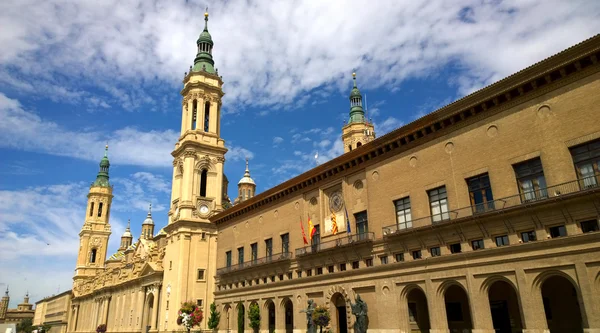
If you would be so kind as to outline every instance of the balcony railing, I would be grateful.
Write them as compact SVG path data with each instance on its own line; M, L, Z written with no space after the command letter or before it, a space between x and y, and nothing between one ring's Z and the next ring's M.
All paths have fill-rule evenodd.
M250 261L224 267L217 269L217 275L220 275L238 271L272 263L281 262L286 260L290 260L292 256L292 252L284 252L270 255L264 257L251 260Z
M333 240L322 242L308 246L296 249L296 257L323 252L327 250L335 249L341 247L350 246L373 241L374 239L374 233L370 232L361 233L347 236L342 236L339 238Z
M458 219L475 216L501 210L534 203L589 190L600 189L596 176L586 178L568 182L544 188L540 188L533 191L524 192L511 196L466 207L440 214L416 219L406 222L383 227L383 236L387 237L403 233L415 228L438 224Z

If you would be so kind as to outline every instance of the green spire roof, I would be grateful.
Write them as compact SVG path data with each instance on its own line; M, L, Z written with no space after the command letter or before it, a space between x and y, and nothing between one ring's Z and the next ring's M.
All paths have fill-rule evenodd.
M350 94L349 99L351 103L350 116L349 123L364 123L365 121L364 111L362 105L362 95L357 87L356 80L356 73L353 73L353 87Z
M109 170L110 164L107 156L108 146L107 144L105 147L105 153L103 158L101 159L100 164L100 169L97 175L97 179L93 182L92 186L97 187L108 187L110 186L109 181Z
M205 71L213 74L215 73L214 62L212 55L212 49L214 44L211 36L209 32L207 27L208 17L208 8L204 15L205 17L205 26L197 41L198 51L196 57L194 61L194 65L192 71L196 72L201 71Z

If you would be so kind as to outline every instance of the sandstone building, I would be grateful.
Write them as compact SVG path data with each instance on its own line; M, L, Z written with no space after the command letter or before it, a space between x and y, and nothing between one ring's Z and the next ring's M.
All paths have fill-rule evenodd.
M32 319L34 316L33 304L29 304L29 293L26 294L22 303L18 304L16 309L9 309L10 298L8 286L4 294L0 301L0 324L18 324L25 319Z
M66 333L68 325L71 306L71 302L72 294L71 290L68 290L59 294L48 297L36 302L35 315L33 321L34 328L37 328L43 325L47 325L51 328L48 333Z
M600 234L597 229L600 210L600 34L379 138L374 140L361 112L361 96L355 84L350 96L351 106L348 123L343 129L345 154L210 218L218 230L215 300L222 312L220 329L250 329L247 316L238 324L238 313L247 313L250 305L256 303L262 312L261 331L295 333L306 331L306 318L302 312L309 299L330 309L332 332L350 332L355 319L349 306L358 294L369 306L369 332L470 332L485 333L600 332ZM309 216L317 231L309 244L304 244L301 223L306 231Z
M233 206L227 194L228 181L223 172L226 149L221 133L220 119L223 79L219 76L212 57L213 40L206 25L197 41L198 51L193 65L183 80L180 136L173 151L173 176L168 218L162 229L156 229L150 206L140 235L133 235L128 227L115 254L107 253L113 192L109 179L108 153L102 158L96 181L90 186L72 292L38 302L40 323L54 313L71 333L95 332L97 325L107 324L108 332L137 332L184 331L176 322L178 309L183 301L196 301L208 313L208 305L214 301L221 313L220 332L250 330L247 314L250 304L258 303L262 317L260 332L299 333L307 330L304 309L309 299L328 307L332 315L331 332L352 332L351 304L359 294L369 305L369 332L468 332L485 333L600 332L600 234L597 227L600 210L600 124L597 120L600 113L600 35L590 39L383 136L376 139L374 125L367 120L355 75L347 123L341 128L345 154L258 195L247 164ZM311 235L307 219L313 222L315 233ZM205 318L200 329L207 330ZM303 231L310 240L305 245Z

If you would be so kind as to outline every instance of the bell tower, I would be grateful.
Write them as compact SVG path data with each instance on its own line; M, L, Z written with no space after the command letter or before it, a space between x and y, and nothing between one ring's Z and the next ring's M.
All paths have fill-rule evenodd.
M110 209L113 196L112 193L112 187L109 182L109 170L110 164L107 156L108 144L105 148L105 153L100 163L100 168L95 181L91 184L88 196L88 200L84 224L79 234L80 238L80 244L74 279L74 284L78 285L81 280L95 276L99 271L103 270L106 257L108 240L111 233L111 227L109 223L110 217Z
M366 119L362 104L362 96L356 84L356 73L353 73L353 88L350 95L350 111L348 123L343 126L342 131L342 139L344 146L344 152L347 153L375 139L374 126Z
M205 21L204 28L197 41L197 54L194 60L194 65L190 67L190 72L185 74L183 82L184 86L181 95L183 96L182 111L181 135L172 154L174 158L173 165L173 173L171 207L169 214L169 224L180 220L208 222L208 217L222 210L224 193L223 188L223 178L224 156L227 151L224 140L220 137L220 123L221 99L224 94L222 90L223 82L214 65L214 61L212 57L213 42L207 27L208 13L205 13Z

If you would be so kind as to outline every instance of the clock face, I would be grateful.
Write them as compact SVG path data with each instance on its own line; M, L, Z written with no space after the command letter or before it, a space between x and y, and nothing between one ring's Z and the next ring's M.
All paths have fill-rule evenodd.
M199 211L200 209L200 213L202 214L206 214L210 211L209 210L208 206L204 205L201 205Z
M344 202L342 197L342 193L340 192L333 192L330 198L330 208L335 212L336 212L340 211L343 207Z

